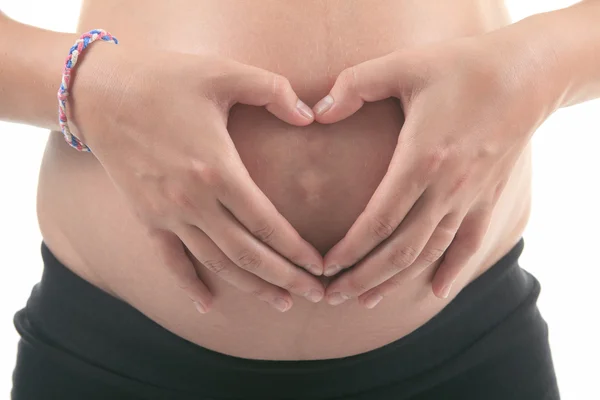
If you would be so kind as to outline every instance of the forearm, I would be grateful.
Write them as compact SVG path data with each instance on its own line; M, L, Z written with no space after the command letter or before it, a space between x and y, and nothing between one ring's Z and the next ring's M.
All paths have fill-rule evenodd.
M60 84L63 65L69 49L78 37L73 34L53 32L22 24L10 19L0 12L0 85L0 120L18 122L51 129L58 130L58 104L56 95Z
M546 106L552 110L576 104L600 97L600 0L585 0L568 8L540 14L529 17L493 33L498 47L506 49L513 46L520 53L515 70L527 70L523 74L523 79L532 82L531 88L545 97Z

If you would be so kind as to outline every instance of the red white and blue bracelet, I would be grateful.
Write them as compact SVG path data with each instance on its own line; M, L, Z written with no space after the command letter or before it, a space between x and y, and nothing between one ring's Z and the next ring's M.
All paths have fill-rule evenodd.
M68 126L66 112L66 104L69 93L68 91L71 78L71 73L76 64L81 53L92 43L99 40L118 44L118 40L109 33L101 29L94 29L82 35L71 48L65 62L63 71L61 84L57 95L59 104L59 124L62 132L67 143L74 148L80 151L87 152L91 152L91 149L71 133Z

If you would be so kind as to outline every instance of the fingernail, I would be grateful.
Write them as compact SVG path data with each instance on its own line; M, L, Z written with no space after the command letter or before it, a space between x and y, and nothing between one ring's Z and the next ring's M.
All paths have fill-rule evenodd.
M206 314L207 312L206 308L200 303L196 302L193 302L195 307L199 313L200 312L202 314Z
M307 293L305 294L305 298L306 298L310 301L316 303L320 301L323 297L323 292L320 291L316 289L312 289Z
M298 110L305 118L313 120L314 116L314 115L310 107L309 107L303 102L299 99L298 100L296 106Z
M331 108L334 102L334 100L332 96L331 95L327 95L327 96L320 100L315 106L315 110L316 114L322 115L323 114Z
M288 301L278 297L273 300L271 304L274 307L278 310L282 312L284 312L288 310L290 306Z
M449 284L448 284L442 288L441 293L442 298L446 299L448 297L452 287L452 283L451 283Z
M328 297L328 303L331 305L338 305L344 302L349 299L350 299L350 296L344 293L337 292L330 294Z
M371 309L375 307L383 298L384 297L379 294L370 294L372 295L368 296L365 302L365 306L369 309Z
M339 272L342 268L341 265L331 265L327 267L324 273L325 276L330 276L334 275Z
M313 274L319 276L322 274L322 269L317 266L318 265L311 264L309 265L307 265L306 269Z

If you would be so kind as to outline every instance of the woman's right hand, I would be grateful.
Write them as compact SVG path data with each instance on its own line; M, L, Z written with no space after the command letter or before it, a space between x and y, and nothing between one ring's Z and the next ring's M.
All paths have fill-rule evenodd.
M324 287L317 278L298 266L321 276L323 266L321 255L303 239L254 183L242 162L226 128L230 108L236 103L265 107L277 117L293 125L304 126L313 122L312 112L298 98L287 79L262 69L217 56L200 56L142 50L125 50L124 45L98 43L83 57L73 78L73 92L67 107L73 133L88 145L136 215L146 228L159 257L178 285L196 305L200 312L208 312L213 296L198 277L184 247L206 267L241 290L253 294L284 312L292 306L291 292L316 302L323 297Z

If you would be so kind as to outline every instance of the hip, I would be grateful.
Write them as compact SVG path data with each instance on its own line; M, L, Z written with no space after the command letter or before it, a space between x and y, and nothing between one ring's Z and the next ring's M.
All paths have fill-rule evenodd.
M547 327L536 306L540 283L517 264L525 241L521 239L491 268L467 286L445 309L410 335L379 348L352 356L322 360L266 361L234 357L194 345L165 330L130 306L102 292L65 268L43 243L44 274L41 281L34 289L26 307L15 315L15 325L21 336L17 364L13 377L13 399L40 398L51 390L54 395L65 398L225 399L327 399L338 398L362 400L459 399L559 399L548 338Z

